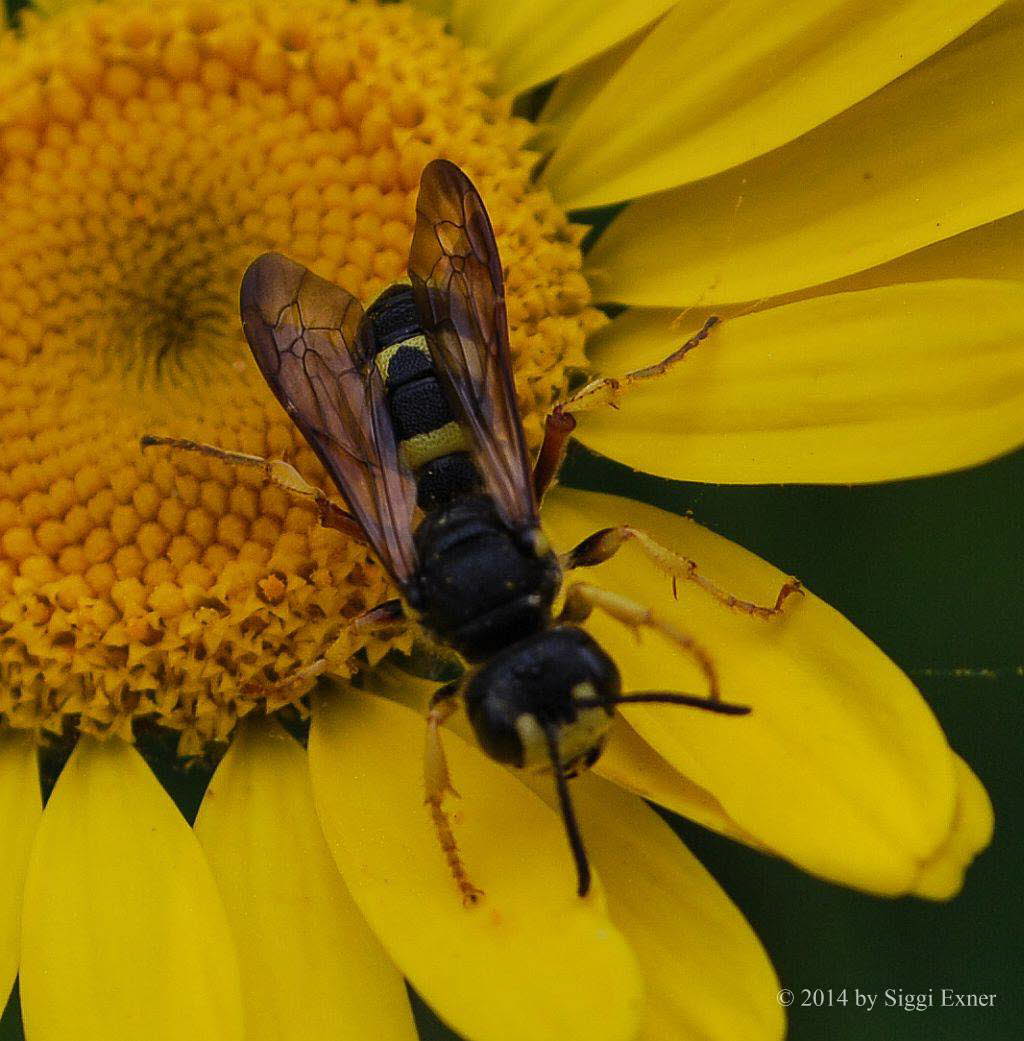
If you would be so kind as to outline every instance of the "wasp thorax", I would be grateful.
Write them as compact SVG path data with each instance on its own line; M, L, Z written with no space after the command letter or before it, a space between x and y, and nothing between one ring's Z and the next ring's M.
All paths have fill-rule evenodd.
M494 759L519 767L551 766L551 756L548 733L555 735L560 765L569 770L592 765L600 754L614 711L614 700L621 691L620 675L613 661L587 633L575 627L565 626L548 630L514 644L476 672L468 682L465 693L467 711L481 747Z

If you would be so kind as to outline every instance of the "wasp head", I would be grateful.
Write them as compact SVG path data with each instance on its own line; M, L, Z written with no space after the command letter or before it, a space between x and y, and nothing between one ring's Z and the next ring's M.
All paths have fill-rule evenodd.
M614 706L621 689L619 673L613 661L585 631L571 626L559 626L531 636L509 647L473 674L465 689L466 709L481 747L495 760L519 767L552 768L552 749L557 749L557 765L569 776L594 764L599 756L614 714Z

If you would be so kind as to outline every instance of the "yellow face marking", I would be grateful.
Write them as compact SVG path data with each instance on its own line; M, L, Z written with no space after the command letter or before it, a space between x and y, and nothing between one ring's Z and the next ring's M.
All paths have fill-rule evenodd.
M438 429L414 436L403 441L401 447L407 465L415 471L434 459L451 453L468 450L469 445L464 432L457 422L450 421Z
M524 761L524 767L535 768L550 764L545 737L535 717L528 713L523 713L516 718L515 727L523 749Z
M561 728L559 746L563 764L571 763L601 744L612 723L612 719L603 708L590 708L580 711L575 722Z
M602 708L589 708L580 711L574 723L560 725L559 730L559 751L563 766L573 762L601 743L613 720ZM551 765L544 733L533 714L523 713L515 721L516 730L522 744L525 768L542 770L549 769ZM575 691L590 684L581 684Z
M429 356L430 352L424 334L419 334L408 339L392 345L386 348L377 355L375 361L382 378L386 381L388 377L388 369L392 359L399 349L405 347L418 350Z
M578 684L572 688L571 694L574 701L591 700L597 697L596 692L593 686L590 682L585 681Z

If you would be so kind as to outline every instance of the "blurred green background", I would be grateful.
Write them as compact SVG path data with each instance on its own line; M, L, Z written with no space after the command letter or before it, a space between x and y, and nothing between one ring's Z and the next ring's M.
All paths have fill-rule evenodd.
M1013 672L1024 663L1021 526L1024 509L1024 451L969 472L929 479L861 487L733 487L672 483L648 478L578 449L564 471L567 483L634 496L679 513L692 508L698 520L801 578L816 593L839 609L908 671L976 665L1004 671L998 679L918 678L919 684L957 750L972 764L991 794L998 818L995 841L970 872L963 893L949 904L881 900L828 885L675 817L671 822L749 917L774 961L782 984L800 996L801 989L924 992L948 987L960 992L996 993L994 1009L929 1009L918 1013L879 1007L870 1012L852 1006L790 1009L791 1041L960 1041L971 1036L998 1041L1020 1038L1024 1018L1020 974L1024 961L1020 883L1024 870L1019 822L1023 814L1020 745L1024 680ZM167 762L161 776L187 814L195 811L206 777L180 771ZM424 1008L418 1007L422 1036L430 1041L453 1038ZM16 1012L10 1007L0 1026L0 1041L21 1039Z
M801 578L881 646L906 671L980 665L1002 671L998 679L914 678L944 727L953 747L970 762L992 796L997 820L994 843L969 872L963 893L949 904L877 899L818 882L787 866L675 818L675 828L745 912L774 960L781 984L799 995L803 987L851 991L847 1007L789 1009L791 1041L897 1041L983 1038L998 1041L1020 1038L1024 1016L1020 977L1024 959L1020 881L1024 867L1019 823L1022 813L1021 750L1024 647L1022 636L1024 579L1021 521L1024 516L1024 452L980 468L937 478L861 487L735 487L670 484L591 460L574 471L581 484L632 494L669 509L692 508L698 520ZM994 1009L931 1009L913 1013L879 1005L871 1012L853 1007L852 989L881 995L888 987L916 993L944 989L997 994Z

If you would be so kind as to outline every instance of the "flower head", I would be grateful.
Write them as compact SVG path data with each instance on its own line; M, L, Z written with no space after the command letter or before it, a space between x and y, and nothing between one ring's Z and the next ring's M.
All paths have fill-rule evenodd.
M666 577L630 548L596 573L606 588L663 611L707 646L726 692L742 692L755 711L744 723L637 705L619 720L598 772L575 786L583 827L601 881L587 902L576 899L557 817L527 788L456 736L445 736L462 802L455 824L465 859L488 898L472 913L462 910L421 800L418 710L433 690L383 658L412 640L365 637L350 622L393 592L368 550L317 524L316 511L251 468L137 447L142 433L188 438L293 463L309 482L327 487L326 475L251 363L237 319L238 281L257 253L279 249L366 301L403 276L421 168L439 155L456 161L477 183L494 224L504 264L519 405L532 449L546 413L585 372L623 373L666 356L709 307L729 320L684 366L581 418L583 443L657 475L716 481L870 481L965 466L1019 443L1021 295L1016 243L1017 163L1020 10L978 2L937 20L918 2L888 12L733 10L697 19L690 5L655 0L594 11L541 0L511 12L489 5L264 4L239 0L114 1L40 5L0 38L0 787L10 843L0 876L0 986L19 971L29 1040L70 1037L247 1037L412 1036L400 972L469 1039L667 1036L776 1037L783 1028L772 967L742 915L637 795L641 795L824 877L882 894L952 895L992 829L989 803L909 681L868 639L811 594L769 622L730 612L691 582L670 602ZM770 602L783 578L775 569L689 521L631 501L558 488L545 503L544 521L560 550L613 523L644 527L742 598ZM131 742L154 724L189 755L231 739L190 831ZM699 689L702 674L660 643L638 647L613 621L589 622L633 689ZM42 812L35 757L56 733L78 742ZM586 256L570 209L628 201ZM559 76L534 124L514 115L513 98ZM269 716L313 707L307 750ZM342 681L309 699L320 660ZM594 302L631 305L609 323Z
M317 526L313 511L252 474L209 461L138 452L140 434L167 432L257 454L289 457L311 480L323 482L322 470L247 358L237 314L238 283L247 264L266 248L281 248L367 301L403 275L420 172L427 159L446 154L466 166L485 190L509 270L509 310L523 415L535 446L544 412L565 393L569 371L584 367L583 339L601 322L581 273L581 231L528 177L535 157L520 147L530 128L484 92L487 70L436 23L401 5L380 9L324 3L279 10L243 4L82 5L32 27L2 74L4 190L0 281L7 303L2 313L5 495L0 507L4 559L0 576L8 641L0 708L16 726L59 728L65 716L86 732L131 734L133 720L144 717L181 731L184 753L223 739L256 702L252 690L277 684L281 701L297 701L309 687L302 668L321 657L339 671L364 644L347 623L386 596L382 572L361 548Z

